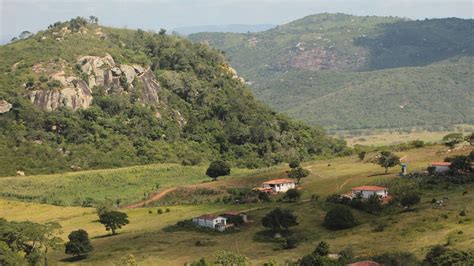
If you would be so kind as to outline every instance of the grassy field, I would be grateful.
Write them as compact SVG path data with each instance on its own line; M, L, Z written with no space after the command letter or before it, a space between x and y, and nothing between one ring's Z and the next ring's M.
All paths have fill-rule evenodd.
M422 258L430 245L449 243L450 247L464 249L472 248L474 244L474 228L473 215L474 185L453 185L448 188L442 186L423 191L421 202L413 213L397 211L386 215L377 216L358 211L353 212L362 224L352 229L335 232L327 230L321 225L328 207L322 200L316 202L284 203L276 202L263 204L239 205L229 205L218 203L164 206L159 208L169 207L171 211L160 215L156 214L157 207L125 210L130 218L130 223L116 236L109 237L101 224L97 223L97 217L93 208L65 207L26 202L20 202L5 198L0 201L0 216L12 220L30 220L38 222L57 221L63 226L63 238L71 231L82 228L89 232L95 249L87 259L81 262L96 265L111 265L127 254L133 254L141 265L179 265L203 256L210 259L215 251L225 249L244 254L250 258L254 264L259 265L271 259L282 262L286 259L296 259L307 253L311 252L319 241L323 240L329 243L333 252L349 247L359 256L369 255L391 251L410 251ZM303 165L313 172L301 182L305 200L314 194L323 196L336 192L347 192L354 186L364 184L382 184L397 177L398 168L391 169L387 175L383 175L383 169L374 164L361 162L353 156L325 161L308 162ZM169 230L177 221L190 218L205 213L218 213L230 210L246 210L250 208L250 216L255 222L239 232L222 234L189 230ZM261 217L276 206L292 208L298 217L300 224L291 231L302 241L297 248L289 250L281 250L276 242L262 236L264 229L260 224ZM197 181L195 186L218 189L256 185L263 180L284 176L287 167L282 165L262 172L250 172L213 182L202 183ZM447 154L445 147L437 146L398 153L409 165L409 171L424 169L429 162L440 160L449 155L468 153L473 148L467 148ZM66 265L68 256L59 251L51 253L51 259ZM446 205L441 208L433 208L430 199L447 197ZM211 238L215 243L211 246L195 246L196 241ZM375 232L374 228L380 224L386 225L383 232ZM466 209L467 216L461 218L458 214L462 209ZM186 182L175 181L172 185L183 186ZM463 196L464 190L469 193Z
M349 146L353 146L357 144L364 145L382 146L385 145L394 145L408 142L416 140L422 140L426 142L436 143L441 141L444 136L450 133L460 132L464 132L464 136L469 133L474 132L474 125L464 124L456 125L456 130L433 131L419 130L411 132L405 132L402 130L377 130L372 133L366 132L356 136L347 132L342 131L337 134L347 141Z
M113 200L120 199L125 204L141 200L154 192L181 185L201 184L212 180L205 175L206 166L190 166L186 167L176 164L154 164L156 165L139 166L115 169L95 170L72 173L18 177L0 177L0 196L17 199L59 205L79 205L89 197L96 202L108 199ZM271 169L252 170L244 169L232 169L231 178L239 178L257 172L265 172Z

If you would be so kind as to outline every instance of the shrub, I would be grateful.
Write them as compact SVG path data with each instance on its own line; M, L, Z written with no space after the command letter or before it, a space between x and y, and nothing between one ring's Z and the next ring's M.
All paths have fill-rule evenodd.
M163 212L164 211L160 208L158 209L157 210L157 214L162 214Z
M169 210L171 209L167 208L165 210L166 213L169 213L171 211Z
M289 189L284 195L283 197L286 201L293 202L299 201L301 197L301 192L299 190L295 189Z
M384 265L390 266L407 265L418 265L420 264L412 253L406 252L394 252L392 253L383 253L383 254L372 257L373 260L380 263Z
M334 230L340 230L344 229L351 228L357 225L357 223L351 211L348 207L344 206L336 206L327 213L325 217L324 225L327 229Z
M329 244L327 242L323 241L321 241L317 246L313 252L313 254L321 256L327 256L329 254L330 248Z
M297 247L298 243L298 239L295 237L286 237L282 242L282 248L285 249L292 249Z

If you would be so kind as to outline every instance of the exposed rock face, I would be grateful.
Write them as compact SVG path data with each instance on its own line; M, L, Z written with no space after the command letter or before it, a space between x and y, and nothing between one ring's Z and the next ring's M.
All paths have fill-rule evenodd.
M12 106L10 103L4 100L0 100L0 114L8 112L11 110Z
M35 90L30 93L30 100L37 106L45 110L51 111L63 106L68 107L74 110L81 109L85 109L89 107L92 100L92 93L86 83L82 80L76 80L76 85L73 87L67 87L63 89L59 90Z
M52 79L60 81L62 85L62 89L50 90L34 90L29 93L30 100L37 106L43 109L51 111L63 106L69 107L74 110L88 108L92 100L92 91L95 86L101 86L105 88L107 92L112 93L130 92L136 89L140 89L139 96L139 101L148 104L155 105L160 103L158 93L161 87L155 79L152 71L139 65L117 65L111 55L107 54L105 57L91 56L85 56L81 57L77 60L77 64L82 72L87 76L87 82L74 76L67 76L63 70L49 75ZM133 84L135 79L142 85L134 88ZM59 68L64 69L67 68L62 64ZM39 64L36 67L43 65Z

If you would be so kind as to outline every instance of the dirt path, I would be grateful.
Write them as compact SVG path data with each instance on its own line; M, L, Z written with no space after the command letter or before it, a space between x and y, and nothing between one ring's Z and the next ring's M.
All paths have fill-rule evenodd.
M350 179L347 179L344 183L339 186L338 191L340 190L348 183L352 180L352 178L348 178Z
M156 201L160 199L170 192L175 190L178 188L176 187L172 187L158 193L155 193L150 197L145 200L140 201L123 207L121 208L127 209L131 209L140 207L144 207L147 204Z

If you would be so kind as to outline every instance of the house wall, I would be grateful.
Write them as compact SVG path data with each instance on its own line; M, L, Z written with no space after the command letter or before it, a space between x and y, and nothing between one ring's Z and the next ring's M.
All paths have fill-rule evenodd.
M215 228L216 224L221 223L226 224L226 218L222 217L218 217L213 220L212 220L193 218L193 222L197 224L198 226L210 228Z
M379 190L381 191L352 191L352 196L355 197L356 197L358 193L360 193L362 194L362 198L367 199L371 196L375 194L380 196L382 197L386 197L388 193L384 190Z
M435 168L435 172L440 173L448 171L450 169L449 166L434 166Z

